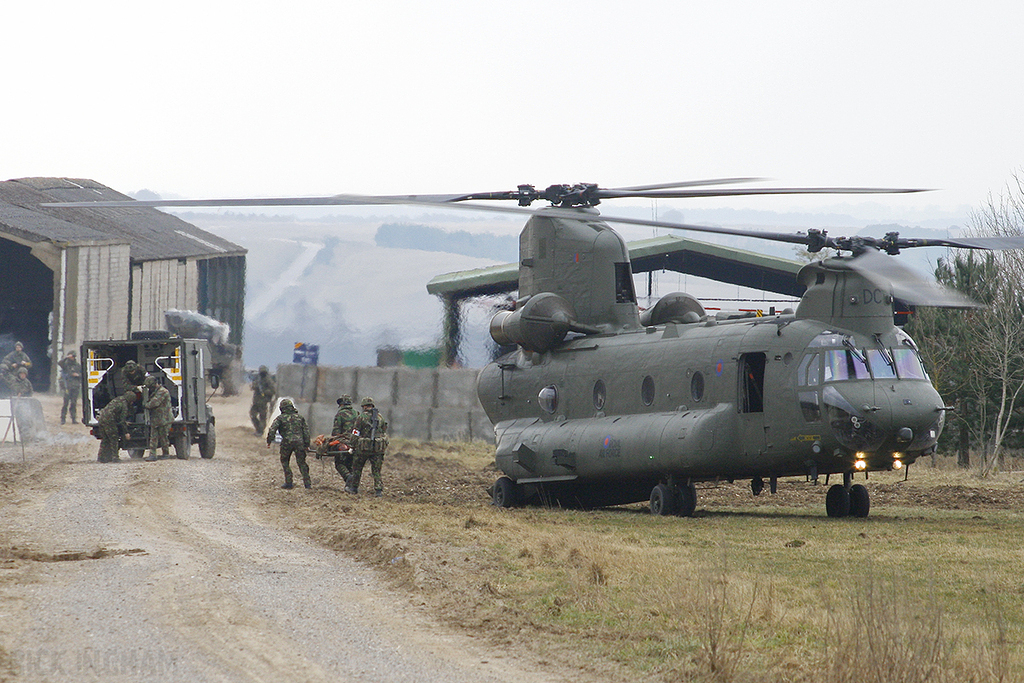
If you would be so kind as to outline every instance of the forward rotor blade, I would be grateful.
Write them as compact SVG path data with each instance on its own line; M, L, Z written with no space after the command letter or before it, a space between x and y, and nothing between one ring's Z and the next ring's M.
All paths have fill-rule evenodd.
M983 305L960 292L927 278L901 263L895 258L874 250L869 250L845 262L850 267L885 290L891 287L893 296L911 305L947 308L982 308Z

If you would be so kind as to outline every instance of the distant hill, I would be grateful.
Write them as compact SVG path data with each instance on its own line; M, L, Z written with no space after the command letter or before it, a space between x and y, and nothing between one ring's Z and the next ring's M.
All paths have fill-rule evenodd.
M516 262L518 253L518 238L514 236L485 233L471 233L463 230L451 231L420 224L388 223L381 225L375 233L375 242L379 248L399 248L441 252L491 259L501 262Z

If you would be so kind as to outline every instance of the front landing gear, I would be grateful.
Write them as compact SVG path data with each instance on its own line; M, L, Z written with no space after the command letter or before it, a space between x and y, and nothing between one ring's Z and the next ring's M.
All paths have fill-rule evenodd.
M870 508L870 499L868 489L862 484L849 485L849 475L844 475L844 485L837 484L830 487L826 496L826 511L828 516L836 518L849 516L863 518L868 516Z

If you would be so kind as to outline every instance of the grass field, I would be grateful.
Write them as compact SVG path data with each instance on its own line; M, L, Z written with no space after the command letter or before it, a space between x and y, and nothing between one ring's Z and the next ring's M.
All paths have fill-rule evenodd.
M781 482L778 495L751 496L746 481L699 488L697 513L693 518L652 517L643 504L593 511L528 508L505 510L491 507L485 490L495 479L490 448L479 444L426 444L398 442L385 462L385 499L346 496L330 469L313 497L271 495L280 505L294 508L299 525L326 545L354 552L381 567L452 625L487 635L494 643L526 655L581 668L611 680L720 681L1024 681L1024 657L1019 653L1024 621L1024 530L1022 473L1005 473L984 479L954 468L917 465L906 483L902 474L871 475L872 509L869 519L827 519L824 510L825 487L801 481Z

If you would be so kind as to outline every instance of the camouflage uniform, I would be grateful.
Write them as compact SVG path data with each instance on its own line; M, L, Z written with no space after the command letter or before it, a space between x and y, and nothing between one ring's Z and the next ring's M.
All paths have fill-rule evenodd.
M381 473L384 456L388 445L387 421L377 413L372 397L365 397L361 403L363 412L358 415L354 426L352 439L354 451L352 474L348 481L347 492L357 494L364 465L369 460L374 483L376 496L381 496L383 490ZM376 430L372 423L376 417Z
M338 399L339 409L335 416L332 432L332 436L340 437L341 443L348 446L349 450L335 452L334 460L335 468L346 484L351 473L353 462L353 452L351 448L351 434L357 418L357 413L352 406L352 400L350 396L344 395Z
M73 423L76 419L78 398L82 390L81 378L82 374L82 366L77 360L75 352L71 351L58 364L61 370L60 379L63 396L63 403L61 411L61 424L65 424L69 406Z
M260 366L258 374L251 384L251 388L253 392L252 403L249 414L256 434L262 434L266 425L268 406L274 399L276 395L276 386L266 366Z
M128 360L121 369L115 379L115 388L119 395L142 385L147 377L145 371L135 360Z
M154 462L157 458L156 449L161 448L163 457L169 456L169 445L168 434L173 418L170 393L153 375L145 379L145 386L149 391L149 398L144 404L149 416L149 444L150 454L145 460Z
M2 391L2 395L11 395L18 396L14 389L14 385L18 380L18 373L21 368L29 369L33 365L27 354L23 350L23 346L20 341L15 343L15 349L6 355L0 363L0 391Z
M7 380L7 384L9 395L15 397L32 397L33 389L31 382L27 378L28 369L24 367L20 367L16 375Z
M21 367L28 369L32 367L32 363L29 357L23 350L23 346L21 342L15 342L15 349L6 355L0 363L0 367L6 372L12 374L16 374L18 369Z
M130 391L115 398L100 411L96 431L101 440L98 458L98 462L110 462L119 460L120 437L128 431L128 419L134 417L135 410L134 403L139 396L134 392Z
M282 399L280 406L281 412L271 425L267 433L267 442L268 448L273 441L276 433L280 432L282 439L280 450L280 459L284 474L285 482L282 488L291 489L293 476L290 466L291 455L294 453L306 489L311 488L311 483L308 466L306 462L306 451L309 447L310 441L310 435L307 423L297 410L289 399Z

